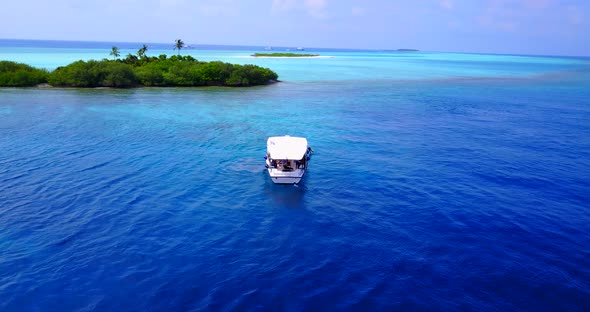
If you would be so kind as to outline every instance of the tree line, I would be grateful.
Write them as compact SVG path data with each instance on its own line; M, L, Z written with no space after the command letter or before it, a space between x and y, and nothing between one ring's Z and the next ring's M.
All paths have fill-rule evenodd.
M237 65L218 61L208 62L201 62L191 56L180 56L180 50L185 46L182 40L176 39L174 50L178 50L178 55L168 56L164 54L152 58L146 55L148 48L145 44L138 50L136 55L130 54L119 60L120 52L117 47L112 47L110 54L114 59L82 61L77 61L66 66L60 67L51 72L24 64L8 61L0 61L0 86L13 87L33 86L44 83L54 86L67 87L109 87L122 88L148 86L250 86L267 84L278 79L278 75L272 70L254 65Z

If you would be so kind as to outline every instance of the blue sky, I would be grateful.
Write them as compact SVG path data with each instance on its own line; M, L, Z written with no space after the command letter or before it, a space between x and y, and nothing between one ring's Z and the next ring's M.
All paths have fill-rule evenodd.
M590 0L394 0L240 0L35 0L4 0L0 13L0 38L107 41L154 42L172 42L178 37L191 44L210 44L381 49L412 48L431 51L481 52L560 55L590 55Z

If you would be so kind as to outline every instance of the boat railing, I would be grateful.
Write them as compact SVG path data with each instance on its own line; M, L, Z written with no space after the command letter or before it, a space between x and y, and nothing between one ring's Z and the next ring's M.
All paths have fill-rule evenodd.
M309 160L309 156L307 155L303 159L299 160L279 160L271 159L268 155L263 158L268 160L266 167L270 169L275 169L279 171L286 172L290 172L301 169L306 169L308 160Z

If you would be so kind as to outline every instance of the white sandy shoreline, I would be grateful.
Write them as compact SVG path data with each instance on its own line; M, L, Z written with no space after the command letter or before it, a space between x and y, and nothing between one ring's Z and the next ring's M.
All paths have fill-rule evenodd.
M334 58L334 56L324 56L320 55L316 56L298 56L294 57L284 56L255 56L249 55L247 56L238 56L236 57L243 58L262 58L281 59L301 59L320 58Z

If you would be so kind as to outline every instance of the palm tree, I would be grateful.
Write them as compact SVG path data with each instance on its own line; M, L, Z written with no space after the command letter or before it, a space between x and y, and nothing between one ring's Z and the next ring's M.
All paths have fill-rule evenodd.
M120 56L119 49L117 47L113 46L111 51L110 54L111 55L115 58L114 59L118 58Z
M175 42L175 48L173 49L178 50L178 55L180 55L180 50L185 46L184 42L180 39L177 39Z
M139 57L140 58L144 58L145 56L145 54L148 49L148 48L144 43L142 47L142 48L139 49L137 53Z

